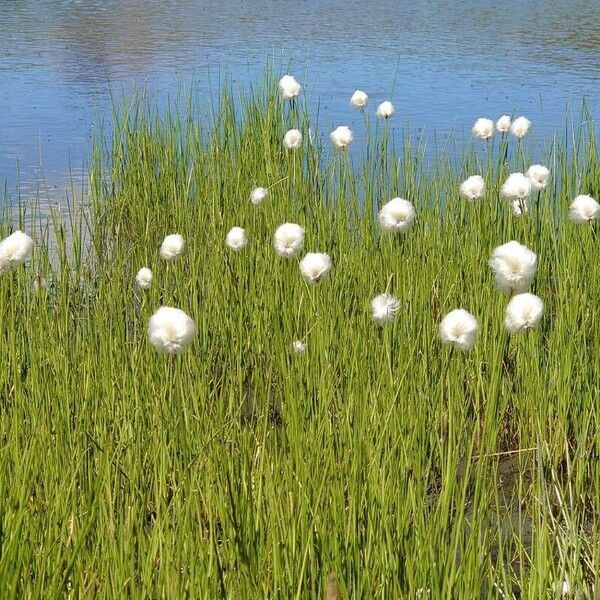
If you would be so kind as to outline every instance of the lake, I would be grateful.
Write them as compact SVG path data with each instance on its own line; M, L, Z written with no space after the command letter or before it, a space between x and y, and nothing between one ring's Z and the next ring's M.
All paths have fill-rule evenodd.
M397 111L392 124L396 130L410 129L440 139L452 129L458 138L466 138L476 117L526 114L534 123L534 141L563 126L568 105L577 108L585 95L594 114L600 91L600 3L580 0L506 1L403 0L353 1L318 0L222 1L61 0L0 0L0 179L6 182L10 198L35 193L43 176L52 193L63 194L71 173L78 179L91 146L94 124L110 117L111 93L146 86L159 104L192 81L209 103L226 74L241 89L260 79L270 59L280 71L293 73L303 84L312 105L320 104L319 124L324 131L341 123L359 126L359 116L349 107L349 96L358 87L369 93L371 111L383 99L393 100Z

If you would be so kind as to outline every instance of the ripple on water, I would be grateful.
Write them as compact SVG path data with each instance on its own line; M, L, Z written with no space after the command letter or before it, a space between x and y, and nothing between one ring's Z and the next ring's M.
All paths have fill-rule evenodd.
M60 0L50 3L30 1L3 4L0 27L0 175L14 187L17 159L23 176L35 172L41 155L45 175L51 183L90 150L92 122L110 115L110 91L146 84L160 103L183 82L194 80L201 94L214 93L226 70L242 88L259 76L271 55L306 84L310 99L323 101L320 122L324 129L355 118L347 102L356 86L368 91L374 104L390 97L398 109L394 127L425 128L442 136L454 127L458 136L467 136L475 116L526 113L534 123L536 136L562 124L567 103L577 105L583 94L596 95L600 92L600 4L574 0L548 0L525 4L518 0L506 0L500 9L483 0L414 2L410 0L309 0L299 3L277 0L263 3L246 0L225 0L217 4L203 0L182 0L174 4L156 0Z

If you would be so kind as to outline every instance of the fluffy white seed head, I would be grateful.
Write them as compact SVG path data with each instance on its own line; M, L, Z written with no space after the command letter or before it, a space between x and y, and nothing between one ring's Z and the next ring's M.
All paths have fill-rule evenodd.
M471 349L475 344L478 328L477 321L473 315L463 309L455 309L446 315L441 322L439 328L439 336L442 342L462 351Z
M352 96L350 100L350 103L352 107L360 110L366 107L368 102L368 95L364 91L357 89Z
M300 262L300 270L305 279L310 283L317 283L331 270L332 264L331 259L328 254L318 253L307 253Z
M389 101L383 101L377 108L376 113L378 117L387 119L392 117L395 112L395 108L393 104Z
M595 199L588 195L578 195L571 204L569 208L569 215L571 220L579 224L586 224L600 217L600 205Z
M377 296L372 300L371 307L373 320L378 324L382 326L392 322L395 318L400 306L400 302L392 295L385 293Z
M462 196L471 201L482 198L485 191L485 182L482 176L478 175L474 175L469 177L464 181L461 184L459 189Z
M301 86L298 82L293 76L289 75L284 75L279 82L279 90L282 98L286 100L290 100L300 95L301 90Z
M283 143L284 147L289 150L294 150L300 148L302 145L303 137L301 132L297 129L291 129L284 134Z
M530 293L522 293L512 297L506 309L505 318L505 326L509 333L513 334L521 332L537 327L541 319L543 312L543 303L541 299L535 295Z
M501 195L512 201L517 200L525 200L530 196L532 185L531 179L519 172L510 174L502 186L500 191Z
M137 286L141 289L146 289L150 288L153 276L152 271L146 267L142 267L138 272L135 279Z
M269 193L267 189L262 187L256 187L251 191L250 196L250 200L252 204L256 206L262 204L268 197Z
M297 256L303 248L305 231L304 228L299 225L291 223L285 223L277 228L274 235L274 246L277 253L282 257L287 258Z
M535 192L546 188L548 183L549 175L549 169L542 165L536 164L530 166L525 175L530 179L532 188Z
M407 200L400 198L394 198L383 206L380 210L378 216L379 223L383 229L394 232L404 232L412 226L416 217L414 206Z
M235 226L227 234L225 242L228 247L233 250L237 252L244 248L248 242L245 230L243 228Z
M160 248L160 256L164 259L168 261L174 260L177 257L183 252L185 246L185 242L183 238L180 234L170 234L165 237Z
M331 132L330 137L333 144L336 148L342 149L346 149L352 143L353 139L353 133L348 126L338 126L335 130Z
M478 118L474 124L472 128L472 135L478 139L487 140L493 137L494 133L494 124L492 120L487 118Z
M531 123L526 117L522 116L515 119L512 123L511 128L511 132L515 137L519 138L523 138L529 131Z
M537 257L535 253L528 248L515 241L511 241L494 249L489 264L495 275L495 281L498 288L503 291L512 292L522 292L528 289L536 275L537 267Z
M496 130L500 133L509 133L511 126L511 117L507 115L503 115L496 121Z
M528 199L522 200L513 200L512 202L513 214L516 216L520 216L529 212Z
M306 345L303 341L299 340L297 340L293 342L293 349L296 354L300 354L304 353L306 349Z
M151 317L148 324L148 337L151 344L160 352L171 354L179 353L191 344L196 333L196 327L194 321L183 311L179 309L165 306L158 309Z
M33 248L34 242L30 236L18 230L17 230L0 242L0 274L13 270L25 261L29 256Z

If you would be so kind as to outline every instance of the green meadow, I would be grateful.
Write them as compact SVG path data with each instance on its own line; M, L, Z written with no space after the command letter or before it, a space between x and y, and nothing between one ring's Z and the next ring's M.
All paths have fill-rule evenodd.
M263 598L340 600L347 598L595 598L599 592L600 437L600 268L597 223L577 224L569 220L569 206L577 194L600 195L600 169L592 121L584 107L542 143L497 133L491 141L441 142L400 133L402 106L389 121L378 117L370 103L353 127L356 140L346 151L331 146L325 108L312 115L303 95L287 103L277 95L277 81L268 77L263 85L243 95L225 88L215 111L205 111L194 95L160 113L143 96L116 105L110 134L98 137L89 161L89 181L83 209L72 197L62 211L42 209L43 193L4 210L3 237L19 227L36 240L31 260L0 277L0 438L0 595L4 598ZM543 318L535 328L511 336L503 324L510 295L497 289L488 263L494 249L514 239L537 253L538 268L530 290L544 302ZM147 339L148 320L161 305L180 308L194 320L198 331L191 345L179 354L159 353ZM509 175L537 163L550 168L548 187L531 195L527 214L517 215L499 190ZM462 307L478 320L478 336L472 349L462 352L440 342L437 329L445 314ZM398 195L415 205L416 222L401 234L382 230L376 214L385 203ZM282 259L272 246L275 228L289 221L306 229L303 253ZM303 279L298 263L305 252L328 253L332 270L315 285ZM372 319L371 302L380 293L392 294L400 304L393 321L382 327ZM485 178L485 195L472 203L459 194L459 183L475 173ZM185 250L167 263L158 253L163 238L174 232L184 236ZM234 225L245 229L249 243L237 253L226 246L224 237ZM291 127L302 130L305 142L296 150L285 149L281 139ZM139 290L134 278L142 266L153 270L152 286ZM268 188L268 200L255 207L249 195L256 186ZM297 339L305 344L304 353L293 350Z

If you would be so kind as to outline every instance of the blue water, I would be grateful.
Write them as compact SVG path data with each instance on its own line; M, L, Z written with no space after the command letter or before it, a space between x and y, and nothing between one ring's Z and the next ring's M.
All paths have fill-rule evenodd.
M80 175L91 142L94 124L110 115L110 92L145 85L159 103L176 93L178 85L194 82L201 95L211 96L226 73L242 89L259 78L270 58L281 72L291 71L303 84L312 106L320 102L320 127L326 131L341 123L360 126L360 120L347 101L357 86L370 94L370 111L383 99L393 100L397 110L392 125L400 131L407 127L442 139L452 128L459 139L466 139L475 117L525 113L534 123L534 140L563 126L566 108L587 96L594 114L600 91L600 2L577 0L505 0L499 3L480 0L383 0L211 1L105 0L0 0L0 178L6 181L12 198L16 197L17 177L22 195L34 194L42 175L57 194L68 185L68 174Z

